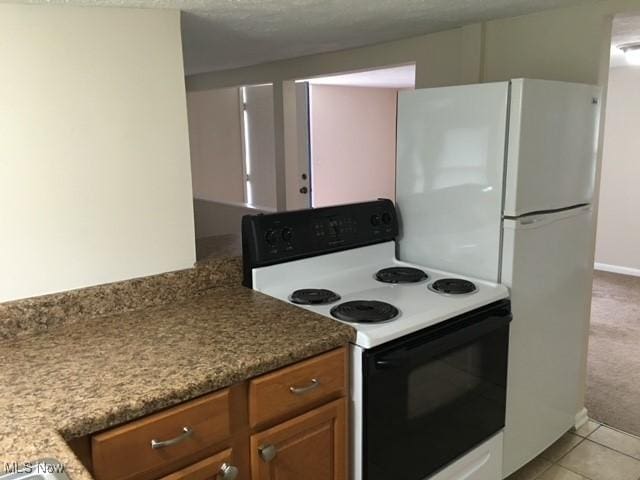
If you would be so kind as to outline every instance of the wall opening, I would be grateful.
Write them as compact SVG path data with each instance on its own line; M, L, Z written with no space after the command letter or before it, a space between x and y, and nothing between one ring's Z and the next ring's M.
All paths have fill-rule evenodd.
M201 260L211 256L240 254L240 228L242 216L246 214L274 211L276 195L275 186L274 112L273 85L263 84L187 92L188 107L197 258Z
M640 418L637 413L637 406L640 402L640 378L630 372L640 372L640 325L638 313L640 308L640 216L637 211L640 206L640 191L637 186L640 170L637 153L640 149L640 138L637 133L640 126L640 66L618 47L636 43L640 46L640 14L616 16L613 22L610 64L606 106L601 118L605 122L604 131L595 260L588 358L586 404L590 417L629 433L640 435Z
M308 85L309 148L310 206L317 207L383 198L395 199L395 168L397 95L400 90L415 88L415 64L411 64L301 80Z

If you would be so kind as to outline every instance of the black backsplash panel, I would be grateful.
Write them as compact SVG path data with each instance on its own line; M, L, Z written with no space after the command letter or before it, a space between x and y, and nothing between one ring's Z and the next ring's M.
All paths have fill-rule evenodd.
M243 286L252 287L251 270L257 267L271 265L313 256L394 240L399 232L395 207L392 201L387 199L381 199L375 201L269 214L247 215L242 218Z

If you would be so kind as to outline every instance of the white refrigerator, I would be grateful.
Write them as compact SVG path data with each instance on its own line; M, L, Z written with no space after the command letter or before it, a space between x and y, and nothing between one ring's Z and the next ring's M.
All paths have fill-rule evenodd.
M518 79L513 81L400 92L398 102L396 198L401 230L397 255L403 260L502 283L510 288L514 319L511 326L504 450L503 478L507 476L543 451L564 433L587 418L583 403L584 376L591 290L593 224L591 206L594 184L601 93L599 87L543 80Z

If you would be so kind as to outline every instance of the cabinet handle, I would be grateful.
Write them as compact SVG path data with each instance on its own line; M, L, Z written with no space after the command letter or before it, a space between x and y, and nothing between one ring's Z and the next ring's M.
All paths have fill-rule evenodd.
M317 379L313 378L310 384L306 386L302 387L296 387L292 386L289 388L290 392L296 395L301 395L306 393L320 386L320 382Z
M263 461L267 462L267 463L274 459L277 455L277 451L276 447L272 444L266 444L268 445L263 445L258 448L259 454Z
M182 442L188 438L194 433L191 427L186 426L182 428L182 433L176 437L168 440L161 441L153 439L151 441L151 448L156 449L167 447L178 444Z
M237 467L230 465L225 462L221 466L216 476L216 480L235 480L238 475L239 471Z

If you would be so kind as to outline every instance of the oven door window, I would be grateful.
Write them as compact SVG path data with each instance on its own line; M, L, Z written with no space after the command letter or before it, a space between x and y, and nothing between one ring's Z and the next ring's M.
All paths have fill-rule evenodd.
M422 343L414 341L396 348L370 354L366 361L364 410L365 414L364 468L366 480L422 480L481 443L504 427L508 338L508 323L470 339L464 330L443 333Z

